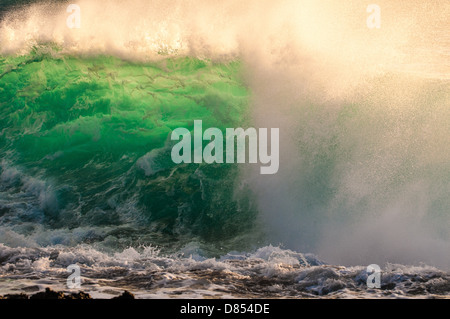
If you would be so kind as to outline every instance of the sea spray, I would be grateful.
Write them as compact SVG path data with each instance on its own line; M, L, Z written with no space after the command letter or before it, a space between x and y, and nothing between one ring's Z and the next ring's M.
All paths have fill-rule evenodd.
M227 297L231 296L316 297L448 297L448 273L420 263L449 267L449 228L449 74L448 1L377 1L380 28L368 26L368 4L360 1L216 1L136 0L130 1L79 1L75 2L80 8L80 28L67 27L67 3L48 1L22 5L1 14L0 29L0 243L2 293L34 288L43 282L66 283L68 266L75 263L92 284L81 287L99 296L109 296L118 286L137 291L141 297ZM234 127L280 127L280 166L276 175L262 176L257 165L175 164L170 160L170 133L180 126L192 131L194 119L203 119L205 126L223 129ZM381 290L367 291L367 266L374 263L381 266ZM323 262L303 252L315 251ZM420 266L392 265L392 261Z

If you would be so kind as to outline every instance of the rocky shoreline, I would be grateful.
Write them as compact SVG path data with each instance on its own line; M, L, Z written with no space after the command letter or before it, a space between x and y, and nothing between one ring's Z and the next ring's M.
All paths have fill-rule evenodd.
M0 297L0 299L18 300L19 299L49 299L56 300L54 299L65 300L71 300L90 299L94 299L89 294L82 291L76 293L66 294L61 291L55 291L49 288L46 288L45 291L36 293L34 294L28 295L24 293L16 294L7 294ZM114 297L110 299L120 299L124 300L129 299L135 299L135 296L131 293L125 290L120 296Z

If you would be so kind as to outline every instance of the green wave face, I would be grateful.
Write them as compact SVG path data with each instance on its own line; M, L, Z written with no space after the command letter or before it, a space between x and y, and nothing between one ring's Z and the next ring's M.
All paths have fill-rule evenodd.
M153 63L132 63L108 56L84 57L66 56L47 46L38 48L26 56L0 58L0 151L3 194L16 198L15 203L3 208L1 213L2 223L39 222L53 229L98 226L112 231L92 235L90 240L102 240L112 235L142 242L191 240L193 236L201 241L222 241L248 231L252 227L255 213L246 191L234 192L238 170L235 165L174 164L170 158L171 147L170 134L176 127L185 127L192 130L195 118L203 120L204 127L239 127L247 122L249 92L240 79L240 62L217 63L191 58L169 58ZM26 208L19 204L18 194L25 192L28 197ZM15 226L15 231L25 233L34 231ZM11 171L21 172L14 175Z

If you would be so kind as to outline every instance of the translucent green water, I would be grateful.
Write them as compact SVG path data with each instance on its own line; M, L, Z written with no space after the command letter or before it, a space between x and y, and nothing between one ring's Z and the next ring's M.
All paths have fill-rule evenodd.
M249 92L240 79L240 62L218 63L191 58L170 58L154 63L132 63L108 56L76 57L61 54L49 45L36 48L28 56L0 57L0 142L1 172L5 178L2 187L3 194L11 197L0 214L3 224L19 224L38 221L47 227L61 229L97 226L110 230L92 234L83 240L103 240L109 236L127 238L127 243L132 241L179 240L185 238L190 241L194 238L210 241L220 241L248 231L254 223L254 210L245 189L238 194L234 192L238 168L234 165L174 165L170 157L170 132L177 127L193 128L194 119L202 119L205 127L237 127L247 122ZM16 226L15 231L25 233L34 231ZM25 204L21 205L20 192L28 196ZM20 172L14 177L8 175L12 170Z

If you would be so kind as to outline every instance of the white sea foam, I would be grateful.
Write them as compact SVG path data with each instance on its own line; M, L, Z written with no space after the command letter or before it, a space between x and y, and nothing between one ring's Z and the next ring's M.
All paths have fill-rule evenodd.
M205 258L198 260L187 257L161 254L156 247L131 248L112 254L103 253L88 246L79 246L71 248L59 246L43 248L13 248L0 244L0 278L1 284L0 294L42 290L49 286L54 289L71 292L71 290L64 286L67 266L74 264L80 265L82 280L81 289L97 298L110 298L126 289L131 291L139 298L202 298L209 296L224 298L247 297L253 298L267 297L297 298L302 297L343 298L362 297L411 298L435 296L442 297L448 296L450 285L450 275L435 268L427 266L410 266L389 264L385 265L382 275L382 289L366 289L367 274L364 266L353 267L331 266L323 264L313 256L305 256L295 252L271 246L263 247L252 253L237 253L226 255L219 259ZM14 279L14 285L7 279Z

